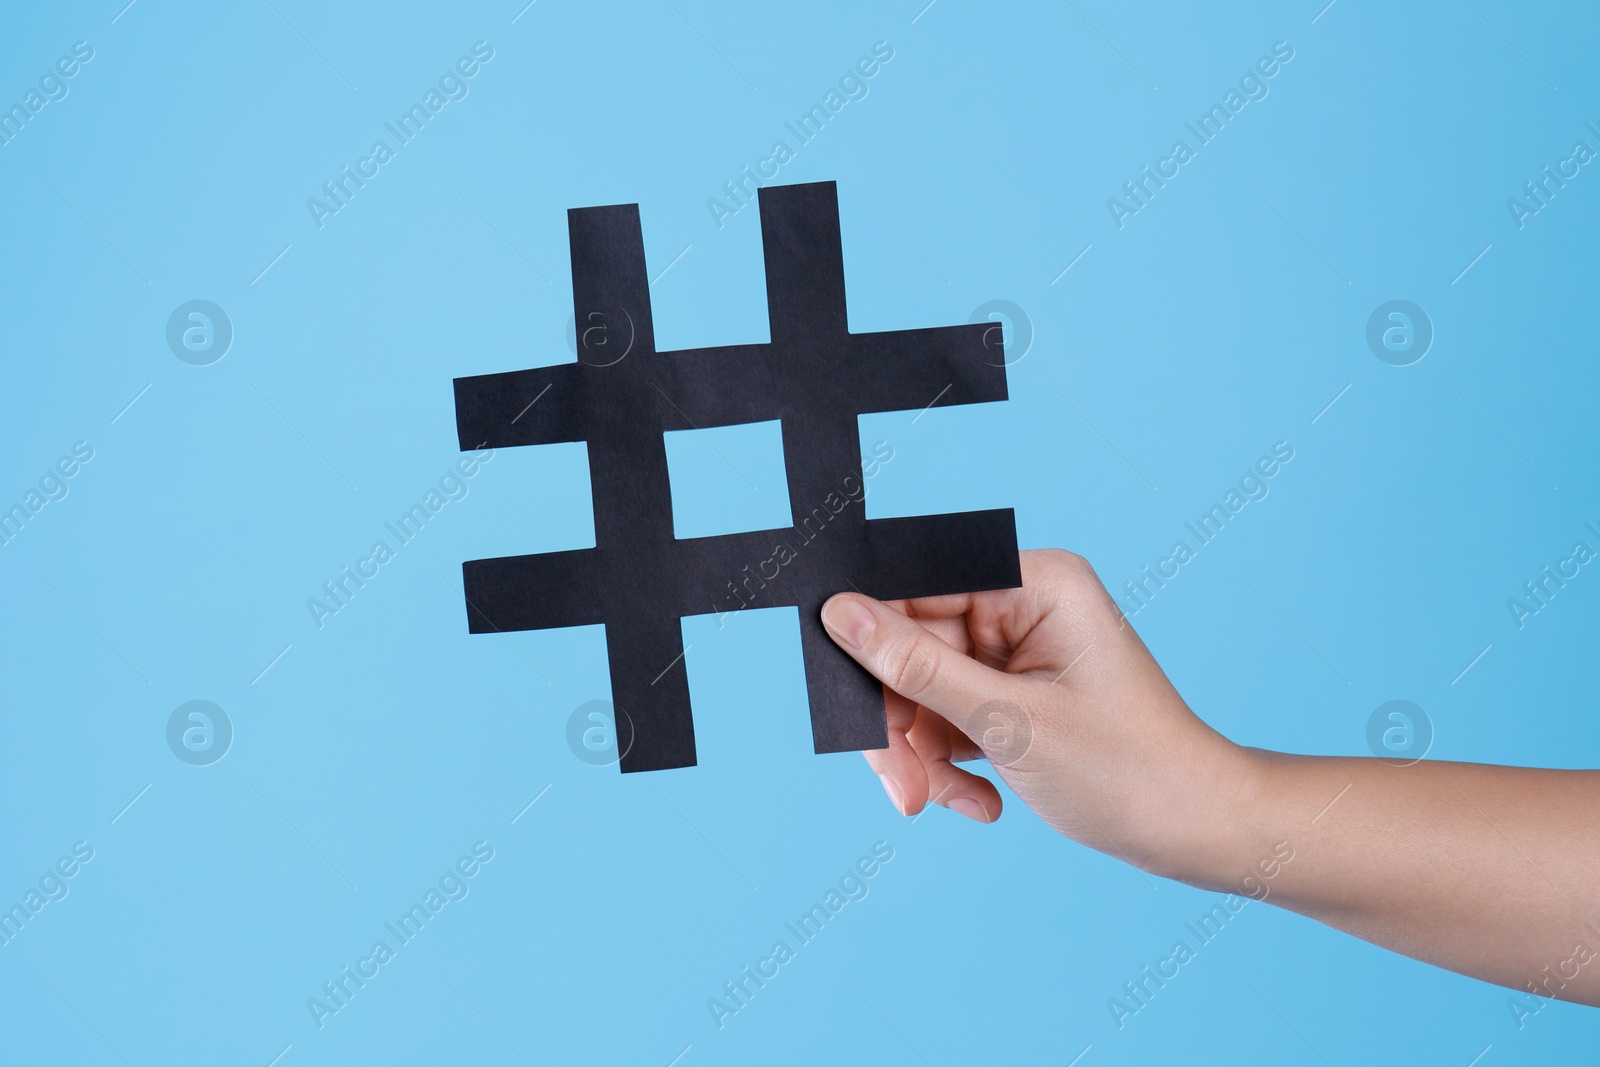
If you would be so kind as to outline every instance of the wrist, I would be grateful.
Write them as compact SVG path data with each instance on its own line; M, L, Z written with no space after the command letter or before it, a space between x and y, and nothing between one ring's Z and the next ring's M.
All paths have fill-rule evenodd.
M1270 855L1271 843L1264 840L1260 814L1267 806L1269 763L1266 752L1240 746L1207 729L1206 743L1196 745L1181 770L1166 777L1164 810L1148 828L1138 865L1148 872L1201 888L1252 896L1249 880L1263 856Z

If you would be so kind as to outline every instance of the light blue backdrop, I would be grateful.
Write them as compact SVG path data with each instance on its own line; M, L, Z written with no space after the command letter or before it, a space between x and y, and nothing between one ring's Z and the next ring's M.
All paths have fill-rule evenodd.
M777 7L681 0L605 5L550 0L420 6L100 1L0 14L0 105L20 104L0 151L4 413L0 423L0 504L24 506L0 554L4 670L0 900L29 912L0 950L0 1062L113 1064L1003 1062L1544 1063L1600 1048L1592 1010L1531 1004L1253 903L1120 1030L1106 1004L1217 901L1060 840L1018 804L989 829L940 810L902 820L856 755L812 756L793 610L685 621L701 766L628 778L578 759L566 736L573 709L609 694L601 629L469 637L458 583L462 560L593 543L582 446L501 450L320 629L306 606L457 462L451 378L570 360L566 208L639 202L663 348L766 339L758 220L707 206L781 139L794 151L777 181L838 181L853 330L963 323L989 301L1009 301L1010 402L863 418L863 439L893 444L868 506L875 516L1014 506L1022 545L1073 547L1119 592L1281 440L1295 456L1133 619L1194 709L1241 743L1317 753L1368 754L1368 717L1388 699L1412 700L1431 723L1431 757L1592 767L1600 737L1593 673L1600 581L1586 566L1520 626L1507 602L1581 540L1599 549L1594 296L1600 166L1584 164L1518 218L1506 201L1600 136L1596 14L1584 4L1306 2L986 5L954 0ZM685 533L776 524L785 502L770 426L673 440L674 489ZM1396 367L1368 346L1368 316L1396 298L1420 305L1435 334L1424 359ZM235 336L221 361L192 366L168 347L168 317L197 298L223 308ZM810 944L784 931L879 842L894 855ZM168 718L191 699L223 708L234 734L222 760L168 745ZM786 130L880 42L893 54L808 144ZM481 841L492 854L407 945L386 930ZM706 1004L782 938L796 955L719 1030ZM382 139L394 155L320 227L306 203ZM409 144L385 130L480 41L480 57ZM348 966L378 969L319 1029L307 1004ZM1122 191L1183 139L1194 155L1140 206ZM1227 112L1225 96L1280 41L1285 61ZM1209 144L1185 129L1216 103L1230 118ZM379 939L395 958L362 965Z

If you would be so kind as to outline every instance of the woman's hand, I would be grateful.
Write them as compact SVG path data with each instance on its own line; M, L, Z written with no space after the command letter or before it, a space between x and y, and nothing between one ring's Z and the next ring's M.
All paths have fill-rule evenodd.
M930 800L983 823L1000 817L1001 797L991 782L954 765L962 761L986 757L1021 799L1064 835L1149 869L1184 877L1187 857L1205 849L1232 825L1229 816L1251 784L1252 757L1194 717L1084 559L1062 550L1022 552L1022 588L885 603L857 594L836 595L823 607L822 620L834 640L886 686L889 748L864 754L901 813L916 813Z
M1425 760L1399 767L1380 759L1296 756L1238 747L1207 727L1189 710L1084 560L1061 550L1022 553L1022 588L883 604L855 593L836 596L823 605L822 620L835 641L886 685L889 748L865 753L899 811L919 812L930 799L982 823L997 819L1002 802L994 784L953 764L986 756L1019 797L1061 833L1156 874L1270 901L1409 956L1532 994L1509 1004L1519 1024L1546 999L1600 1001L1600 772L1540 769Z

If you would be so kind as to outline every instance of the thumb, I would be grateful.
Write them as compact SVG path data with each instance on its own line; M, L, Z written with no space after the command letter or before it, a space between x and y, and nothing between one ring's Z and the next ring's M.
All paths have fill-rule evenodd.
M1017 699L1017 678L991 668L954 649L915 620L878 601L859 594L844 593L830 598L822 607L821 620L830 637L855 660L890 689L934 711L961 728L978 707L995 699Z

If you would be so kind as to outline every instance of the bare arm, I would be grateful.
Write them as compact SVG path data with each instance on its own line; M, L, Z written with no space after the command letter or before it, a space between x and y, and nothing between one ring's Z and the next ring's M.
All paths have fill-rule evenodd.
M992 783L955 764L986 757L1022 800L1064 835L1166 877L1274 903L1414 958L1523 991L1600 1006L1600 773L1424 761L1404 768L1376 759L1305 757L1239 747L1209 728L1186 706L1084 560L1063 551L1024 552L1022 589L883 604L853 593L832 598L822 619L838 643L885 684L891 746L865 755L898 809L911 815L931 800L984 823L999 817L1002 799Z
M1393 950L1451 970L1547 997L1600 1006L1600 773L1426 761L1402 768L1374 759L1300 757L1246 750L1254 770L1239 809L1234 857L1269 856L1271 842L1291 842L1296 856L1265 886L1272 902ZM1205 885L1224 871L1198 859L1186 880Z

